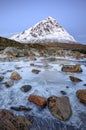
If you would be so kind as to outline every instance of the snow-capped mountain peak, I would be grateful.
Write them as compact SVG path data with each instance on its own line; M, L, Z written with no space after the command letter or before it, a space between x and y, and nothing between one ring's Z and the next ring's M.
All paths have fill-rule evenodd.
M55 19L49 16L49 17L38 23L32 27L26 30L21 33L14 35L9 39L11 39L24 43L33 43L37 42L35 43L42 42L40 43L44 42L42 43L47 42L76 42L74 38L58 23L57 22Z

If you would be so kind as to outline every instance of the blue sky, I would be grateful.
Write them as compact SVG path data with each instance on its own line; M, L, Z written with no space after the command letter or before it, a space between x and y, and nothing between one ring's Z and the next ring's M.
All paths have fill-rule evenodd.
M72 35L73 35L76 40L82 43L86 43L86 0L0 0L0 36L8 37L12 35L13 34L24 31L26 29L27 29L35 24L40 21L50 16L56 19L58 23L59 23Z

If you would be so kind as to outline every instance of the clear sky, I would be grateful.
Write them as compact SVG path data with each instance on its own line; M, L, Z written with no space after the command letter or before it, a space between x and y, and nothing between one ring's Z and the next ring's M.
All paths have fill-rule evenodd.
M50 16L56 19L58 23L62 25L71 35L73 35L76 40L82 43L86 43L86 0L0 0L0 36L8 37L19 32L21 32L37 23L38 22Z

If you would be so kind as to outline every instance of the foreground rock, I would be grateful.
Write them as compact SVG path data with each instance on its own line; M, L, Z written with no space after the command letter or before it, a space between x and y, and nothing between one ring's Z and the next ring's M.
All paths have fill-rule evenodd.
M12 80L8 80L10 81L7 81L4 83L7 88L11 87L14 83Z
M17 49L13 47L8 47L4 50L4 54L8 55L6 56L11 56L18 57L19 55L20 50Z
M32 102L37 105L41 107L45 107L47 103L47 102L46 98L36 95L31 94L28 99L31 103Z
M73 73L77 72L76 73L82 72L82 69L79 64L75 64L77 65L63 65L62 69L60 69L64 72L75 72Z
M39 70L33 69L32 72L36 74L37 74L41 71Z
M30 127L32 123L30 120L22 116L15 116L14 114L7 110L1 110L0 113L0 130L30 130Z
M71 81L76 82L81 82L82 80L76 77L70 76L69 76Z
M19 89L23 92L29 92L27 91L31 90L32 86L30 85L25 85L23 86Z
M63 96L61 97L51 96L53 97L48 98L48 107L53 116L59 119L64 121L68 119L70 118L68 117L70 117L72 113L70 103L68 97L65 96L64 98Z
M81 102L86 104L86 89L82 90L78 90L76 93L77 96L80 101Z
M35 61L36 60L35 56L30 56L28 57L30 61Z
M31 108L23 106L15 107L17 106L13 106L10 108L16 111L30 111L31 109Z
M21 77L19 73L15 72L12 73L10 78L13 80L17 80L21 79Z

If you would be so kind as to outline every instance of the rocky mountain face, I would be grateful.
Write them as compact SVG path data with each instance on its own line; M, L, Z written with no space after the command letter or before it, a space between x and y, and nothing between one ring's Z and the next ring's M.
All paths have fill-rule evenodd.
M74 38L58 23L57 22L56 20L51 17L49 17L44 20L38 23L32 27L18 34L12 36L9 38L23 43L38 43L53 42L63 42L67 43L76 42Z

